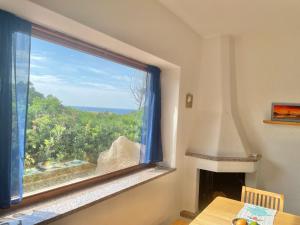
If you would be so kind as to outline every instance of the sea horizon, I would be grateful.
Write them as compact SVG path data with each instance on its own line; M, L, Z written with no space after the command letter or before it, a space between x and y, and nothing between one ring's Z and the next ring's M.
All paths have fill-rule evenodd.
M132 112L137 111L138 110L130 109L114 108L98 107L81 106L68 106L66 107L71 107L82 111L91 112L108 112L117 114L121 115L128 114Z

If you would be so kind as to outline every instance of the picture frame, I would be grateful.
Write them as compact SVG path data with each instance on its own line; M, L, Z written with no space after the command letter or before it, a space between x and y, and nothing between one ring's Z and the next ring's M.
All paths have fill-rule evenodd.
M276 121L295 122L299 122L300 124L300 103L272 103L272 111L271 120Z

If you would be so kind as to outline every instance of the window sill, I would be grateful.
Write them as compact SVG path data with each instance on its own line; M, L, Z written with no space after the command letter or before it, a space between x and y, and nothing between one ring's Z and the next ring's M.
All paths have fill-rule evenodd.
M0 215L0 224L12 225L15 224L29 225L36 224L46 224L78 211L78 210L89 207L95 204L128 190L174 171L176 170L174 169L158 167L148 168L138 172L134 173L103 183L99 184L80 190L68 194L23 208L15 210L4 215Z

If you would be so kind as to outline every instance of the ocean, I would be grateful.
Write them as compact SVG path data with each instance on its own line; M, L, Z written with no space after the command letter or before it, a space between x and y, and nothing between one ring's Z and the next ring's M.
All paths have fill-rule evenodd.
M91 112L109 112L121 115L127 114L132 112L137 111L132 109L127 109L111 108L107 108L93 107L77 106L68 106L82 111Z

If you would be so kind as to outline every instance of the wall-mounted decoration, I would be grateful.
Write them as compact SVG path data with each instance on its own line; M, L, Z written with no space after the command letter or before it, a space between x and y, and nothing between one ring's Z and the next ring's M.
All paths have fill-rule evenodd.
M193 102L193 95L191 93L187 93L186 96L186 108L192 108Z
M300 104L288 103L272 103L272 115L271 119L275 121L298 122L300 123Z

